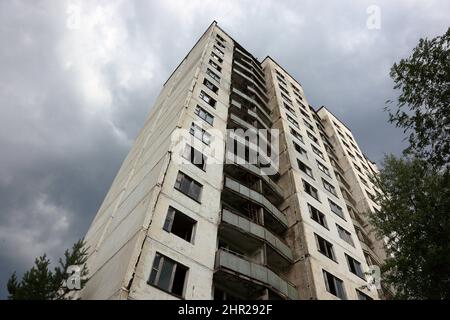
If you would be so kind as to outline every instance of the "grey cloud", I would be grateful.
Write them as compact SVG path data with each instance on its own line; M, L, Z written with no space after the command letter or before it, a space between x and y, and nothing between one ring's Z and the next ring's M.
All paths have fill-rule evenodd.
M388 74L390 66L401 57L408 55L420 37L442 34L448 26L449 3L444 1L354 1L225 1L219 2L197 1L40 1L1 1L0 6L0 151L0 297L6 297L5 282L12 270L21 272L32 264L34 257L46 252L54 259L77 239L83 237L135 136L141 127L163 83L210 23L215 20L235 39L261 59L269 54L303 84L309 102L315 106L326 105L353 130L363 150L374 160L380 161L385 153L399 153L404 145L402 132L387 123L387 116L382 110L386 99L395 96ZM381 30L367 30L366 25L366 8L372 4L380 5L382 22ZM82 8L80 30L67 28L68 8L72 4Z

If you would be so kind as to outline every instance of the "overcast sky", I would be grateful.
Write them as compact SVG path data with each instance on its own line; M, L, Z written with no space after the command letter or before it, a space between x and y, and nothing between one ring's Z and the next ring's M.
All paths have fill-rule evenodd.
M380 161L386 153L399 153L403 146L401 131L387 124L387 117L383 110L385 100L393 97L392 83L388 75L390 66L401 58L408 56L420 37L433 37L444 33L449 26L450 1L438 1L276 1L165 1L76 1L0 0L0 298L6 297L5 282L14 269L20 274L32 265L34 257L45 252L54 259L75 241L84 235L165 80L213 20L242 45L260 59L270 55L303 84L308 101L315 106L325 105L352 129L363 151L373 160ZM371 4L380 8L381 29L369 29L366 22L370 15L366 11Z

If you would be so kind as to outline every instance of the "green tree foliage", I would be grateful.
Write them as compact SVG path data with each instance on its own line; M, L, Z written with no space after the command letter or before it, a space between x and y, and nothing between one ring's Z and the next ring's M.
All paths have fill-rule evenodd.
M18 280L15 271L7 282L7 287L9 294L8 299L13 300L47 300L70 299L69 289L64 285L70 276L67 272L69 267L74 265L83 266L80 274L81 278L81 286L82 288L87 280L88 270L84 265L87 259L87 249L83 240L79 240L73 245L71 250L66 250L64 254L64 259L59 258L59 265L55 267L53 271L50 268L50 261L45 254L35 259L35 263L33 267L24 273L22 279Z
M438 171L427 162L416 158L411 160L397 159L393 156L386 156L380 175L373 179L374 183L384 193L376 198L382 208L370 217L373 224L380 235L387 240L388 257L382 268L383 280L393 286L396 298L405 299L450 299L450 181L449 172Z
M394 89L400 89L401 93L396 104L389 100L386 109L389 113L390 121L409 134L409 146L404 152L428 161L435 167L449 166L450 155L450 27L445 34L430 40L421 38L418 44L413 50L411 56L396 63L392 66L390 74L395 84Z
M376 197L381 209L368 215L379 236L387 242L388 257L382 266L383 281L392 287L396 298L407 299L450 299L450 174L449 170L450 148L450 27L445 34L430 40L422 38L410 56L393 65L390 74L395 83L394 88L401 91L397 102L388 101L387 109L391 122L408 134L409 144L402 157L386 156L380 174L372 179L374 183L382 193Z

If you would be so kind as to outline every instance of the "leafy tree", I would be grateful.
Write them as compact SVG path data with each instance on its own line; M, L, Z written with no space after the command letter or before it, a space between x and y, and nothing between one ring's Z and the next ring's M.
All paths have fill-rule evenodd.
M387 242L387 250L388 256L382 268L383 280L394 287L396 298L407 299L450 299L450 175L448 171L443 172L437 170L427 162L419 159L398 159L393 156L387 156L384 161L383 168L378 176L373 179L374 183L382 192L376 199L381 208L378 212L370 214L370 220L378 232Z
M401 93L396 104L389 100L386 109L389 114L389 120L409 134L409 146L404 153L429 161L432 165L437 167L448 166L450 159L450 27L445 34L430 40L421 38L418 44L413 50L411 56L396 63L391 68L390 75L394 82L394 89L400 89Z
M59 260L59 265L55 267L52 272L49 268L51 263L45 254L35 259L35 264L30 270L26 271L20 281L18 281L15 271L7 282L7 287L9 294L8 299L13 300L47 300L70 299L70 291L66 285L66 281L70 280L69 267L74 265L83 266L80 273L81 280L80 283L82 288L87 280L88 270L84 265L87 260L87 249L83 240L79 240L73 245L71 250L66 250L64 254L64 261L61 257Z

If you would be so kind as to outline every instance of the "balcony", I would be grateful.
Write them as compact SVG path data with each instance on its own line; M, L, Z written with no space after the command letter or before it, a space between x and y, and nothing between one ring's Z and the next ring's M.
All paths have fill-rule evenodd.
M255 251L255 246L260 246L264 243L268 245L267 260L267 264L270 266L274 266L273 269L281 269L289 267L293 260L292 250L279 238L263 226L256 223L241 215L232 212L226 208L223 208L221 218L222 222L221 227L221 234L225 234L224 238L232 239L232 241L239 243L241 247L244 246L249 246L248 251Z
M222 197L229 203L238 204L245 206L245 202L249 201L250 202L256 204L264 209L266 214L264 217L267 226L276 233L279 234L283 233L287 229L288 225L286 216L262 194L249 188L235 180L227 176L226 175L224 183L224 188L232 191L232 194L223 193ZM240 198L239 200L236 195Z
M235 51L236 52L241 55L247 60L250 60L250 62L245 61L250 64L257 74L263 79L264 79L264 75L263 71L261 67L258 63L255 62L254 58L246 53L238 47L234 47Z
M266 288L275 292L284 298L294 300L298 299L298 293L296 287L288 281L283 279L271 270L264 266L248 260L243 256L231 252L223 249L219 249L216 254L214 280L222 285L227 287L235 292L239 292L241 296L244 296L250 299L256 299L261 296L261 292Z
M228 151L226 153L226 160L225 172L235 177L243 177L246 173L250 173L255 179L261 179L263 183L263 194L268 195L269 201L276 203L280 203L284 198L284 193L282 189L267 175L263 173L261 168L254 164L249 163L235 154Z
M261 82L260 78L257 77L252 70L236 60L234 62L233 69L233 73L237 74L248 81L251 85L255 86L261 93L265 102L268 102L269 98L268 98L265 85Z
M271 118L269 118L267 113L258 109L255 105L253 105L246 99L239 95L235 94L231 96L230 103L230 111L235 112L242 117L246 117L248 116L259 122L262 128L270 130L272 124L271 122Z
M232 93L236 94L245 100L249 102L258 108L263 114L267 119L271 119L271 116L267 113L270 112L266 106L263 106L260 104L254 99L243 92L233 87L232 89Z

